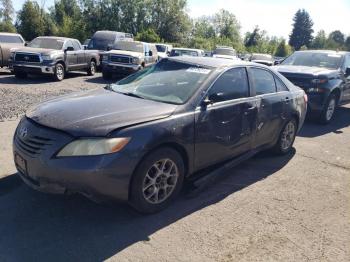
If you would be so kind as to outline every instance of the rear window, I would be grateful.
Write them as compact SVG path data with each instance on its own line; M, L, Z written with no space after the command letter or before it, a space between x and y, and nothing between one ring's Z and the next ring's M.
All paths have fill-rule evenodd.
M19 36L13 35L0 35L0 43L23 43L23 41Z

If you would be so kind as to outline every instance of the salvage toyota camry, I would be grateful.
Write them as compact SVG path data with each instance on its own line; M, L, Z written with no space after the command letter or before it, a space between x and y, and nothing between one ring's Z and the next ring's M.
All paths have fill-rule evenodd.
M212 165L244 156L250 156L259 151L273 148L276 153L285 154L291 150L296 134L303 124L306 110L306 97L304 91L295 86L277 72L262 65L233 60L198 57L177 57L163 59L155 65L134 74L102 89L73 94L45 102L28 111L18 125L14 138L13 148L15 163L21 178L30 186L40 191L56 193L78 192L92 198L109 198L127 201L139 211L149 213L159 211L168 205L179 193L185 179L203 169Z

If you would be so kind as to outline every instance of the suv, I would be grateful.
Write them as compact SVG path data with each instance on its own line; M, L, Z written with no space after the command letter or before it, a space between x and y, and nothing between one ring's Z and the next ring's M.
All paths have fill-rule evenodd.
M151 65L157 62L158 58L157 50L154 44L136 41L119 41L113 46L113 50L107 52L103 55L102 62L102 68L103 78L107 79L111 78L113 74L117 75L121 75L125 76L135 72L143 68Z
M4 67L9 65L9 61L11 52L11 49L15 47L20 47L24 46L25 42L23 38L20 34L6 33L0 33L0 67Z
M66 72L81 70L87 71L88 75L94 75L96 71L96 66L98 66L100 62L98 52L91 50L84 50L78 40L69 38L59 37L38 37L33 40L25 47L12 50L11 55L11 66L13 69L15 76L19 78L25 78L29 74L46 74L53 75L55 80L60 81L64 79Z
M326 124L332 120L336 107L350 102L350 52L341 52L321 50L312 50L308 51L297 51L283 61L276 69L293 83L305 90L309 98L308 106L310 114L316 116L321 123Z
M216 58L222 58L227 59L238 60L238 59L237 55L236 50L231 47L223 46L217 46L215 50L213 52L213 57Z
M94 33L94 34L87 44L87 48L89 49L103 51L108 51L119 41L133 41L133 35L128 33L112 31L98 31Z

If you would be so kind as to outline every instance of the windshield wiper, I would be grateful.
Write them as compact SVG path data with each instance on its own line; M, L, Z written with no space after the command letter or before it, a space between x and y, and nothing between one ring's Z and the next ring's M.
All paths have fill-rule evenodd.
M145 98L139 95L132 92L121 92L117 91L115 92L119 93L129 96L138 98L145 99Z

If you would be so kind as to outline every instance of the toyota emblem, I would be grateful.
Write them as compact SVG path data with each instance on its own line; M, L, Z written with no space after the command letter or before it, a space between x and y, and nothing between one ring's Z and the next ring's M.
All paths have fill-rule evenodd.
M28 58L30 57L26 56L25 55L24 60L28 61L30 59Z
M20 127L19 134L22 138L25 138L27 136L28 132L27 128L26 127L22 127L21 129Z

